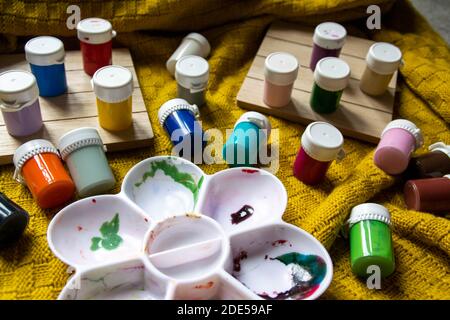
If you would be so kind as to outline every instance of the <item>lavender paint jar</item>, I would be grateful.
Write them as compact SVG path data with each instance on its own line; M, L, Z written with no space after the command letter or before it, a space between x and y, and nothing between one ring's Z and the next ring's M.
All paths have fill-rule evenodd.
M10 135L19 137L33 134L40 130L43 124L38 97L39 93L35 76L29 72L20 70L10 70L0 74L0 107L7 130Z
M328 57L339 57L342 48L345 42L346 37L347 33L345 28L341 25L337 23L333 22L325 22L318 25L315 29L313 39L313 48L310 63L310 69L314 72L317 62L323 58Z

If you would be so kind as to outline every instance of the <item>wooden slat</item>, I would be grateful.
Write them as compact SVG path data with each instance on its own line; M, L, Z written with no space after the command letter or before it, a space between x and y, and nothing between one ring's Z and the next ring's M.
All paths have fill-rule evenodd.
M113 49L113 63L124 66L132 72L134 78L133 107L133 126L128 130L116 133L109 132L99 127L97 115L96 99L90 83L91 77L84 73L81 58L81 53L77 51L67 51L65 64L68 87L68 93L57 97L45 98L39 97L44 124L44 129L32 136L21 138L12 137L7 132L3 118L0 113L0 160L0 164L11 163L14 151L23 143L32 139L41 138L47 139L56 144L61 136L70 130L82 127L96 127L109 151L132 149L149 145L153 137L153 133L142 94L130 54L128 49ZM21 69L30 70L23 54L0 56L0 72L12 69Z
M262 99L262 94L254 94L263 92L264 81L259 80L246 77L239 93L240 105L245 108L256 111L269 114L304 124L307 124L313 121L326 121L332 123L341 130L345 135L375 143L379 141L379 137L387 122L393 118L391 114L372 109L365 109L363 113L360 106L349 103L343 102L337 111L331 114L319 114L314 112L309 105L310 94L294 88L290 104L281 108L272 108L265 105Z
M35 135L24 138L16 138L9 135L6 130L5 126L0 126L0 149L2 153L0 155L0 165L11 163L14 151L19 146L23 143L30 140L41 138L49 140L56 144L59 138L68 131L82 127L94 127L98 129L103 141L107 147L108 151L116 151L142 147L149 145L153 134L149 121L147 112L135 112L133 115L133 125L127 130L115 133L104 130L98 124L97 117L93 117L81 119L74 119L46 122L43 129ZM5 152L7 150L10 152Z
M237 104L244 108L270 114L293 121L305 124L318 120L327 121L339 128L345 135L374 143L378 142L383 129L392 119L397 77L397 72L393 77L385 94L377 97L367 95L359 89L359 83L366 65L365 57L369 48L373 43L369 40L348 36L340 57L350 65L351 73L349 84L342 95L341 104L337 111L331 114L319 114L314 112L309 105L310 96L314 81L313 72L308 68L312 50L312 39L314 29L293 24L279 22L272 25L267 32L266 36L263 40L254 60L237 96ZM294 88L290 105L280 108L271 108L262 101L264 82L264 60L271 52L282 51L291 53L298 59L301 66L298 77L294 84Z

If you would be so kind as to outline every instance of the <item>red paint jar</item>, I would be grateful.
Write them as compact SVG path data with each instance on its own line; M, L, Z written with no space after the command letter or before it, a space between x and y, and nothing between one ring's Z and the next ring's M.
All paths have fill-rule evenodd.
M98 18L89 18L80 21L77 26L77 33L80 44L82 55L84 71L91 76L99 69L112 64L112 38L116 37L116 32L112 30L112 26L110 22L106 20Z
M450 175L443 176L445 177L436 178L413 180L407 181L404 188L404 197L407 207L411 210L442 213L450 211Z
M41 208L53 208L61 205L70 200L74 196L75 186L72 180L63 165L57 150L49 141L41 139L36 139L28 142L20 146L15 152L13 161L16 169L14 176L17 181L26 185Z
M340 160L346 155L342 149L344 140L340 131L332 125L325 122L312 122L305 130L301 139L301 147L294 163L293 172L295 177L306 184L310 185L314 185L323 181L327 171L332 161L336 159Z

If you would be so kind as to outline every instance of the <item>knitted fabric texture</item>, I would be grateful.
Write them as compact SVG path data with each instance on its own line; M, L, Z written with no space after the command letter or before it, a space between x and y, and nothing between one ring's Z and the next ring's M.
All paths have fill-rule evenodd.
M336 21L345 24L350 34L393 43L401 49L404 55L404 64L401 68L395 107L396 116L413 121L422 129L426 146L440 140L450 145L450 54L448 46L406 0L288 0L280 1L260 0L238 1L171 0L155 1L147 0L105 1L16 1L0 0L0 52L23 52L23 36L46 35L75 37L76 32L65 27L68 16L66 10L69 5L80 5L82 18L97 16L110 20L117 31L116 45L128 47L132 54L143 94L155 135L152 147L107 155L118 182L113 192L119 192L121 181L130 168L139 161L152 156L169 154L173 146L158 122L157 110L166 101L176 96L176 82L165 68L165 62L188 32L197 31L205 35L211 43L210 78L206 94L207 105L201 108L201 119L204 128L231 129L244 110L236 107L236 96L268 26L277 19L314 25L322 21ZM402 194L403 181L384 173L373 164L374 145L346 138L344 147L348 156L342 161L331 165L325 182L313 188L300 182L293 176L292 167L305 126L269 116L273 128L279 128L280 170L276 173L286 187L289 198L284 220L310 232L327 247L334 263L334 278L323 299L450 299L450 221L444 217L422 212L407 211ZM0 251L0 299L55 299L69 277L66 265L53 256L48 246L46 235L48 223L57 210L45 211L38 207L26 187L13 181L13 166L0 166L0 190L30 213L31 219L25 234L17 244ZM352 274L349 261L349 242L338 234L353 206L369 201L380 203L388 208L391 214L396 267L395 273L383 281L381 290L368 289L365 281ZM372 4L378 4L382 10L382 29L369 32L366 27L367 7ZM225 169L225 165L202 165L202 169L209 174ZM427 152L423 146L416 153Z

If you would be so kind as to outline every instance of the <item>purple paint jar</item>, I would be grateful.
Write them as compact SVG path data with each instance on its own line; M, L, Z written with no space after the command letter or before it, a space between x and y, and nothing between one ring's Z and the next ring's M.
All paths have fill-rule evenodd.
M345 28L341 25L337 23L331 22L325 22L318 25L315 29L313 39L313 48L311 56L310 65L310 69L314 72L317 62L323 58L328 57L339 57L340 53L345 41L347 33Z
M19 137L33 134L40 130L43 124L38 97L39 93L35 76L29 72L20 70L10 70L0 74L0 107L7 130L10 135Z
M413 123L404 119L399 119L392 121L386 126L381 135L381 139L374 154L374 163L381 169L387 173L393 175L402 173L407 169L412 153L423 145L423 139L420 129Z

